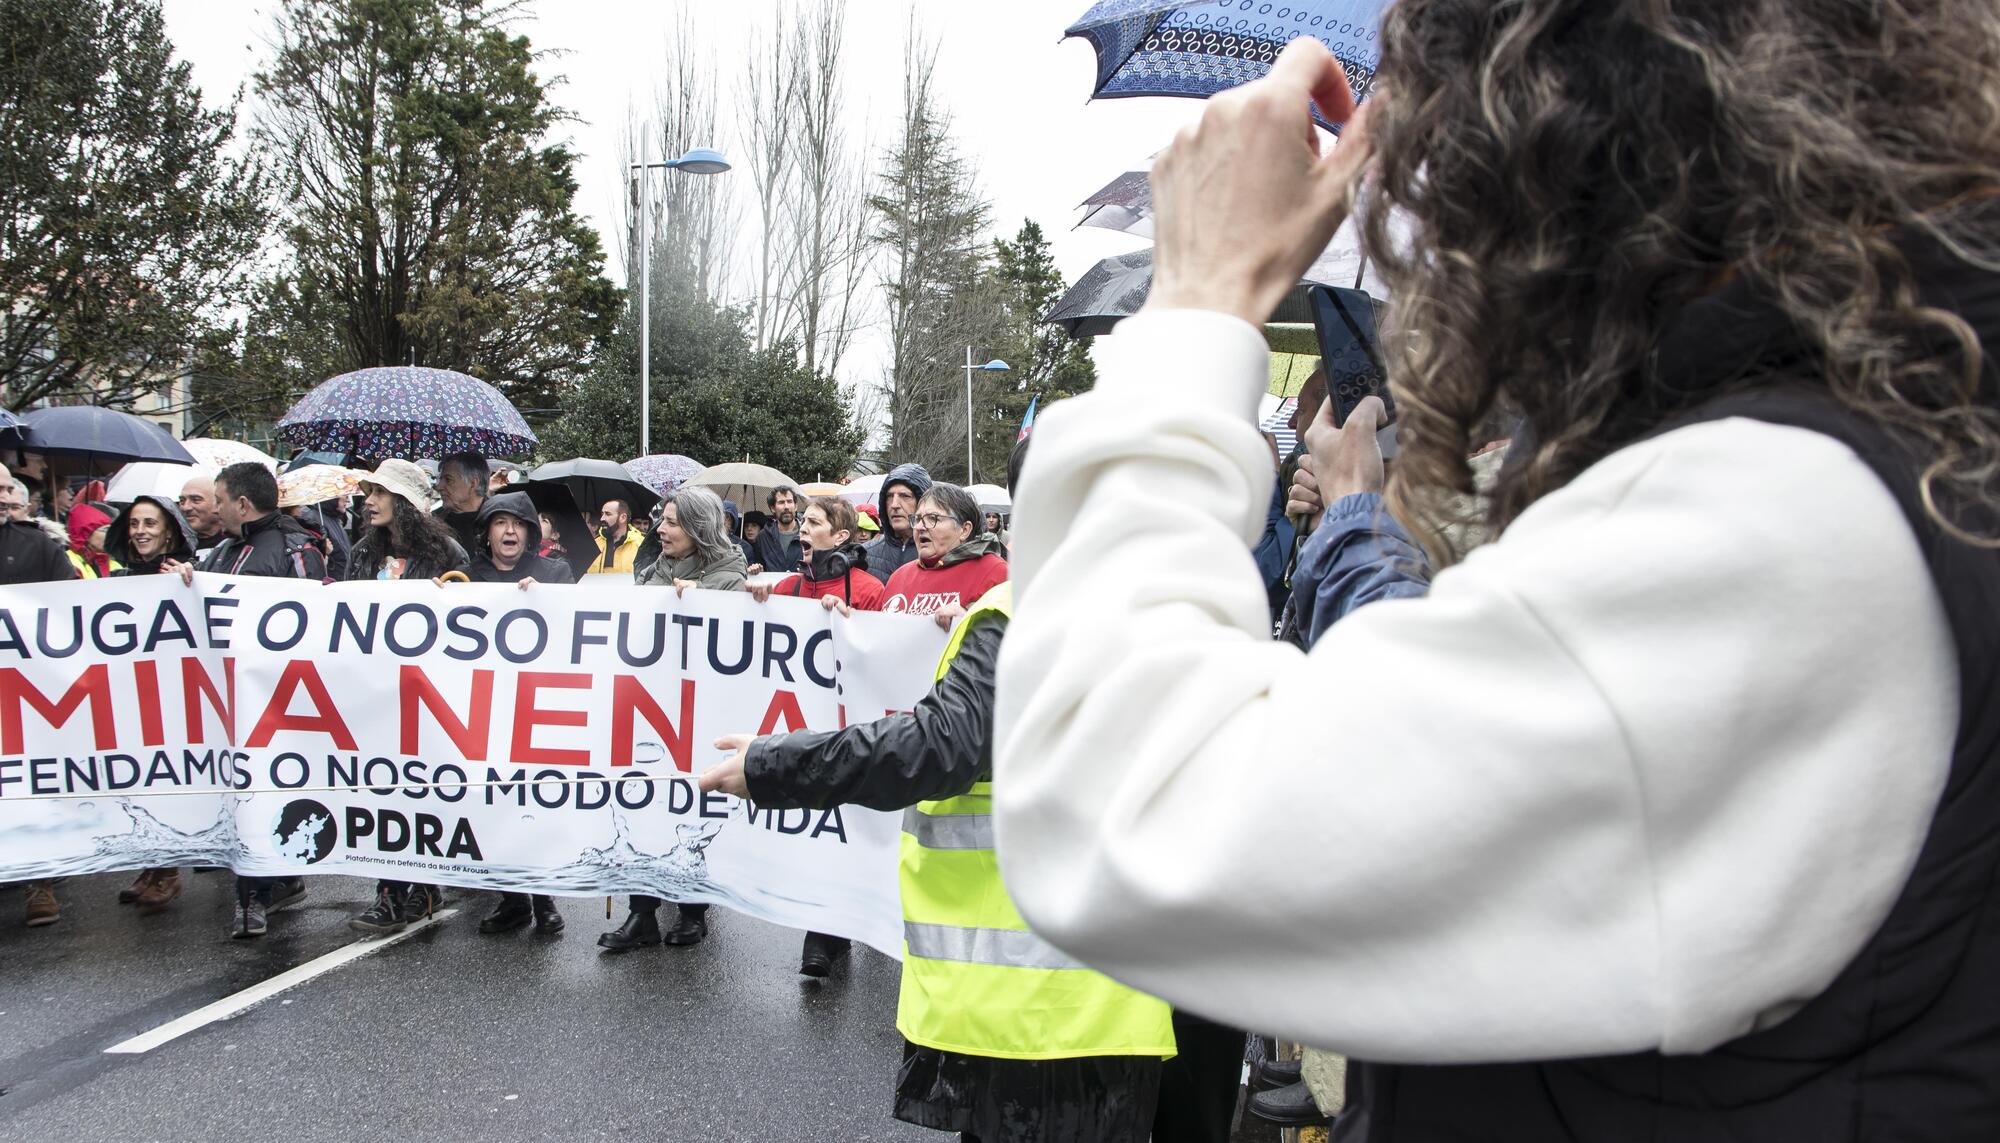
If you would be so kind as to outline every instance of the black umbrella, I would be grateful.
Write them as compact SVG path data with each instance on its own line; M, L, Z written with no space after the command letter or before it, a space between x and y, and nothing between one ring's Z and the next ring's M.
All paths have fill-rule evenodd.
M594 513L606 502L616 498L630 503L634 519L645 517L660 500L660 496L638 479L621 464L610 460L580 458L544 464L528 473L527 483L554 483L566 487L578 508Z
M538 512L547 515L556 528L556 537L564 549L563 558L580 580L598 556L594 531L567 488L561 483L531 483L510 487L509 492L523 491L535 505Z
M1108 334L1117 323L1139 311L1146 301L1152 283L1154 250L1147 249L1102 260L1071 287L1041 320L1060 326L1077 338ZM1303 289L1289 292L1269 320L1273 323L1312 323L1313 317Z
M49 456L85 457L86 467L94 469L109 461L112 469L127 462L148 461L194 465L197 459L162 427L131 414L99 406L64 406L41 409L27 414L18 428L0 431L0 444Z

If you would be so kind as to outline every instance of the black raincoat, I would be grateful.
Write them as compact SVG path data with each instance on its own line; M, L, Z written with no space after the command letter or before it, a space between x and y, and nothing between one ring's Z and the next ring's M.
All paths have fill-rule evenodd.
M828 732L803 731L766 737L753 742L745 758L745 776L750 798L765 808L825 808L850 803L887 811L963 794L991 775L996 666L1007 621L991 615L974 624L945 677L909 712ZM895 1117L920 1126L963 1133L985 1140L1034 1140L1043 1143L1145 1143L1153 1128L1162 1064L1156 1057L1111 1056L1029 1061L967 1055L906 1043L895 1091Z
M488 497L477 514L476 525L469 533L474 536L473 559L467 574L472 581L486 583L501 582L516 583L531 577L540 583L575 584L576 578L570 565L562 560L540 556L538 550L542 540L538 509L524 492L508 492ZM494 563L485 542L488 526L493 517L500 514L510 515L523 522L527 533L524 553L512 569L500 569Z

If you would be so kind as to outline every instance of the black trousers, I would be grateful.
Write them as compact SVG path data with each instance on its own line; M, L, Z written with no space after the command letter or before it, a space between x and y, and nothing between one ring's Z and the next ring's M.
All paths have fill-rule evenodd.
M1163 1064L1159 1098L1152 1134L1152 1143L1228 1143L1239 1093L1247 1038L1245 1031L1219 1024L1177 1009L1172 1015L1178 1055Z

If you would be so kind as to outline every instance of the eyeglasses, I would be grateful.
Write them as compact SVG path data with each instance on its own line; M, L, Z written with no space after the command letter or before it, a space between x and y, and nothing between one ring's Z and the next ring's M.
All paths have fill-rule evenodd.
M957 523L956 518L947 514L931 513L917 515L912 518L916 525L929 529L935 529L946 523Z

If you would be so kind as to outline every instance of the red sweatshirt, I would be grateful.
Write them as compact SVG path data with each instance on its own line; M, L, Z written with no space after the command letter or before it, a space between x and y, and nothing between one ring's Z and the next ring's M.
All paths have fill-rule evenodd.
M850 570L839 576L817 581L795 574L780 582L773 590L773 594L809 598L832 596L845 600L853 609L873 611L882 609L888 591L879 580L864 570Z
M1009 578L1009 566L1001 556L988 553L972 559L944 566L926 567L920 562L905 564L890 576L881 610L929 616L952 605L968 609L990 590Z

